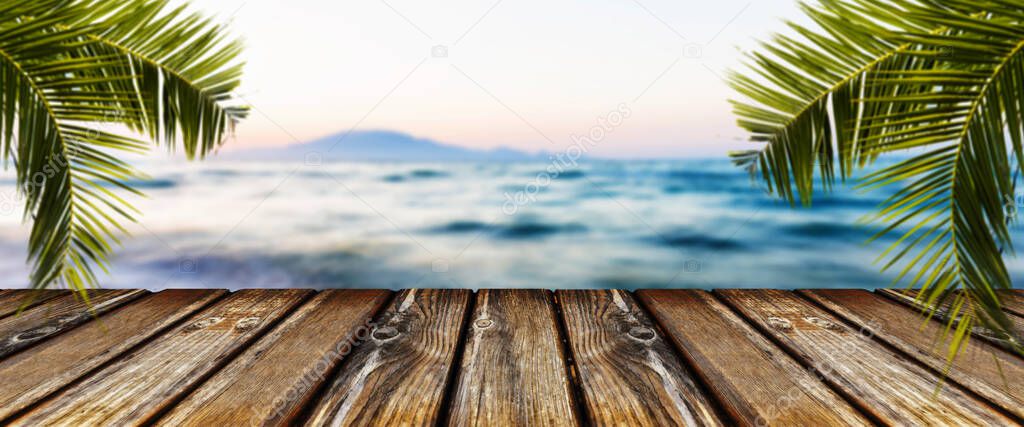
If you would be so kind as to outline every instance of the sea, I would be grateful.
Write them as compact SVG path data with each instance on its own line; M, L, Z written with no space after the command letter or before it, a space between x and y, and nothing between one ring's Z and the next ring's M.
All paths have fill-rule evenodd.
M138 223L129 225L107 273L99 273L103 287L150 288L397 288L420 287L455 288L873 288L891 286L895 271L882 272L877 256L898 237L894 235L868 242L880 225L864 220L892 189L865 193L846 182L827 194L816 194L811 207L794 207L766 193L762 185L724 158L645 161L592 160L568 167L550 162L333 162L310 158L297 162L211 160L206 162L152 161L137 165L152 178L134 183L147 197L127 197L139 209ZM9 170L0 184L0 287L17 288L27 285L26 244L27 230ZM1008 262L1014 278L1024 278L1024 264L1011 257ZM1013 226L1014 237L1021 237L1021 227Z

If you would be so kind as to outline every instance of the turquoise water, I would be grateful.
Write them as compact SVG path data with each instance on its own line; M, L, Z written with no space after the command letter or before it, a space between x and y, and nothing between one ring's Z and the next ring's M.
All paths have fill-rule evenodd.
M877 287L888 285L892 275L880 274L873 258L893 239L864 244L872 229L855 223L883 199L880 193L860 194L847 188L818 198L811 209L793 209L769 196L723 159L664 161L601 161L553 171L547 163L266 163L215 161L201 164L153 163L140 166L154 178L142 184L150 198L133 200L143 213L103 282L106 286L151 288L180 287L504 287L553 288ZM23 287L25 226L19 225L20 212L6 212L0 221L0 275L3 287ZM1024 277L1024 264L1010 260L1015 277Z

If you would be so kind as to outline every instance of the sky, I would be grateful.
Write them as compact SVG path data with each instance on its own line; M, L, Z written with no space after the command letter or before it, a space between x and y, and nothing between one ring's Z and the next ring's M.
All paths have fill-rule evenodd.
M755 49L759 41L784 28L783 18L799 18L796 0L671 0L481 0L475 1L353 0L193 0L192 7L216 18L245 41L245 74L238 95L254 109L226 150L295 143L350 130L394 130L451 144L476 148L514 147L521 150L558 152L587 134L601 136L587 153L604 157L638 158L723 155L729 150L751 146L735 123L728 101L734 94L722 80L728 70L741 68L744 51Z

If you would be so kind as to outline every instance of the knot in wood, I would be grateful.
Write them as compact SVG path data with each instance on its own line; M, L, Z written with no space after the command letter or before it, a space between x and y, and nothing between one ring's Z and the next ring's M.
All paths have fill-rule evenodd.
M493 320L485 318L480 318L482 319L477 319L474 323L474 324L477 328L484 329L491 327L494 323Z
M260 318L258 317L246 317L239 320L235 325L235 329L241 331L246 331L252 329L258 325Z
M58 329L54 326L41 326L23 332L15 335L13 341L17 342L35 339L53 333Z
M789 331L793 329L792 323L788 320L780 317L770 316L767 320L768 325L773 328L782 331Z
M199 320L190 324L183 329L187 332L189 332L207 328L220 322L223 320L223 317L213 316L215 317L211 317Z
M825 319L815 316L809 316L804 318L808 322L814 325L824 329L836 331L841 331L845 329L841 326Z
M641 326L631 327L628 333L629 336L637 340L644 341L649 341L653 339L656 335L652 328L645 327Z
M371 334L373 338L377 340L384 341L392 339L396 337L399 333L397 329L393 327L389 326L384 326L374 330Z

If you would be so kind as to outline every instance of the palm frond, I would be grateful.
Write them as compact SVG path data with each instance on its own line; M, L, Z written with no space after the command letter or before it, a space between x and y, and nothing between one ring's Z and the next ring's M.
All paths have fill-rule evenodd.
M903 32L896 37L915 46L908 55L945 50L931 70L897 70L873 75L869 85L885 88L914 87L921 89L921 97L869 97L862 102L879 105L901 104L915 113L898 119L883 115L863 118L863 123L874 131L867 149L876 155L908 148L925 148L927 152L869 175L864 185L870 189L906 181L910 183L887 200L876 218L890 224L888 231L902 234L888 254L888 267L903 262L900 278L907 277L907 286L922 286L922 298L941 301L955 289L964 288L963 300L953 317L960 317L967 326L954 331L954 344L963 346L972 321L1011 337L1019 337L1001 306L997 291L1013 287L1002 255L1014 253L1008 225L1015 200L1014 171L1020 171L1024 136L1024 27L1019 7L1009 8L1013 1L969 2L955 1L943 2L943 9L927 3L907 10L917 20L947 29L940 33ZM897 231L896 226L905 224L910 228Z
M230 91L237 86L239 66L234 64L239 51L237 43L223 41L223 30L194 15L183 15L182 9L168 10L167 1L115 0L10 0L0 12L0 136L4 161L16 166L18 187L25 200L26 218L33 221L28 250L32 265L31 284L38 289L58 282L77 291L98 285L94 268L106 269L112 248L126 231L122 223L134 220L135 210L120 194L141 194L130 184L147 178L117 157L118 153L148 151L149 143L121 133L122 127L162 139L171 146L180 139L189 157L204 155L221 143L246 109L230 105Z
M858 130L853 124L860 115L876 113L854 104L854 100L863 96L868 72L875 70L919 68L927 61L899 54L907 46L885 36L895 29L916 28L915 23L906 19L901 5L888 4L883 7L872 1L856 0L824 0L818 8L803 3L802 10L828 34L818 34L811 28L789 22L790 28L803 38L778 35L762 46L764 52L751 53L750 76L733 72L730 77L730 85L748 100L733 102L739 125L750 132L752 141L766 144L759 149L732 153L734 162L754 172L759 170L768 188L791 202L810 203L814 191L816 171L825 186L831 187L837 175L843 179L849 177L855 167L872 159L858 144Z
M239 86L243 63L236 61L243 47L240 41L227 39L224 28L197 14L189 14L184 6L171 9L168 0L130 0L105 21L109 23L103 31L89 35L98 42L96 55L115 54L125 55L143 93L142 105L147 119L143 129L155 139L162 139L171 149L179 139L188 158L202 157L222 144L233 130L236 123L247 115L247 107L233 104L232 91Z
M765 148L742 155L741 162L761 169L763 178L783 197L810 201L817 165L826 184L833 180L832 163L840 163L842 177L882 155L911 149L912 157L869 174L859 185L866 190L901 185L880 207L872 219L886 224L878 236L895 232L900 238L879 257L887 260L883 270L899 266L898 281L925 288L920 297L935 303L961 288L952 318L961 318L960 326L948 328L952 334L951 358L966 344L973 321L1009 337L1019 337L1001 307L997 291L1012 286L1002 255L1012 253L1007 203L1014 203L1015 175L1024 163L1024 97L1024 2L1017 0L936 0L872 2L825 0L818 6L804 9L831 37L804 34L814 47L796 51L792 43L773 48L779 60L757 62L755 71L775 77L767 82L737 87L755 103L738 105L739 123L752 132L755 140L766 142ZM842 80L835 90L815 98L792 81L801 77L810 82ZM838 8L857 9L856 25L818 18ZM828 67L809 65L806 56L828 54L829 61L842 62Z
M138 148L141 144L97 130L80 127L79 122L101 121L103 109L117 109L120 105L105 98L104 93L89 93L84 87L131 77L127 76L100 76L99 70L110 65L110 61L99 60L79 64L73 69L63 60L78 48L74 42L84 34L83 28L54 29L54 23L75 19L82 12L73 8L51 7L38 16L25 18L25 23L0 36L0 85L3 89L4 118L0 123L4 135L4 154L16 164L19 187L26 199L26 213L34 222L29 241L29 256L34 262L32 284L48 284L59 280L76 289L97 285L90 265L104 266L105 254L110 251L106 240L116 239L112 232L118 222L98 209L101 204L127 214L126 207L120 198L97 197L101 183L120 183L140 176L129 167L106 154L100 153L92 146L101 145L117 149ZM68 96L80 97L98 94L97 100L82 101Z

